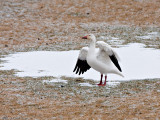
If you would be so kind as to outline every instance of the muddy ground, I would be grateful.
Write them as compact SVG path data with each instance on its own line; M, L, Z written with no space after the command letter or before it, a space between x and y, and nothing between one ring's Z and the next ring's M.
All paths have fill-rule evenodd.
M16 0L0 0L0 56L1 55L17 52L28 51L49 50L53 51L60 50L64 50L79 49L89 43L81 40L81 37L89 33L94 33L99 41L101 39L109 42L114 47L119 47L119 45L123 45L134 42L143 43L147 45L147 47L153 47L156 49L160 49L160 36L146 39L136 36L144 36L152 32L156 32L160 33L160 0L90 0ZM93 87L81 86L77 83L83 82L87 82L91 84L96 84L96 82L89 80L85 80L81 78L68 78L64 76L61 78L68 80L67 84L62 83L48 84L41 82L44 80L50 80L54 77L42 77L38 78L26 77L18 77L14 75L17 70L0 71L0 119L4 120L17 119L23 120L40 119L75 119L116 120L160 120L160 79L151 79L130 81L126 82L122 82L118 85L114 87L110 86L102 87ZM110 39L102 39L102 36L114 37L119 38L119 42L110 42Z

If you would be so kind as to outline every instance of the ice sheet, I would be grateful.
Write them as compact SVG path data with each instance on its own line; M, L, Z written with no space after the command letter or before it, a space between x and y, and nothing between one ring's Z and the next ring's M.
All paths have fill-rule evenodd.
M63 51L59 52L55 51L44 51L24 52L20 52L15 54L11 54L6 56L0 59L2 60L6 60L6 62L2 64L0 64L1 68L0 69L3 70L7 70L16 69L23 72L17 72L17 76L23 77L28 76L33 77L50 76L59 77L63 76L72 77L83 77L86 79L91 79L99 81L100 77L100 73L92 69L91 69L82 75L80 76L73 73L73 70L76 63L79 52L78 50L73 50L75 51ZM110 81L121 80L133 80L137 79L156 78L160 78L160 50L158 50L150 48L144 48L144 44L133 43L128 45L127 45L120 48L115 48L116 52L117 51L121 58L121 63L120 63L123 73L125 76L125 78L119 77L121 76L109 74L108 76L108 80Z

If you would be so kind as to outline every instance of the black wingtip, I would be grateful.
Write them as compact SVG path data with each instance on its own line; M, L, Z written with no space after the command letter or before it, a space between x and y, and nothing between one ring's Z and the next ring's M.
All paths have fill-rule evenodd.
M109 56L111 60L121 73L122 71L122 70L115 55L114 54L110 56Z
M75 67L73 71L74 72L77 74L81 75L82 74L91 68L88 64L86 60L82 60L78 59Z

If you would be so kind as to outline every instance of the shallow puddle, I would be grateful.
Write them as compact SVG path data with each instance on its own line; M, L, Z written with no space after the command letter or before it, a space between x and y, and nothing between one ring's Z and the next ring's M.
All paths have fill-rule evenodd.
M100 73L92 69L91 69L82 75L80 76L73 73L73 70L75 66L79 52L78 50L75 50L71 51L64 51L60 52L52 51L45 51L23 52L18 52L20 53L12 54L8 55L3 58L0 59L2 60L6 60L4 63L0 64L1 68L0 69L3 70L7 70L16 69L22 72L17 72L16 75L22 77L28 76L33 77L49 76L53 76L59 78L62 76L73 77L84 77L84 79L92 79L98 81L99 81L100 77ZM139 79L154 78L160 78L160 61L159 63L160 57L160 50L149 48L143 48L146 46L143 44L133 43L119 48L115 48L115 49L119 54L121 58L121 60L120 64L122 68L123 73L125 76L124 78L120 77L121 76L109 74L108 76L108 80L110 81L133 80Z

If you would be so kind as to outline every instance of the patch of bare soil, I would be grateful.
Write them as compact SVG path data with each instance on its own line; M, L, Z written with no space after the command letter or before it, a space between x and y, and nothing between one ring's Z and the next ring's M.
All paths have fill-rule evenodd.
M0 55L21 51L44 50L63 50L78 49L87 44L79 38L85 34L92 33L96 35L98 40L100 40L102 36L116 37L124 40L123 45L132 42L139 42L155 46L155 48L160 48L160 37L156 37L155 39L149 39L143 40L136 37L145 35L150 32L160 32L160 0L0 0ZM65 78L69 81L68 84L59 83L52 85L44 84L41 80L52 79L52 77L34 78L22 78L14 76L14 70L9 71L0 71L0 119L4 120L11 119L58 119L97 119L108 120L123 119L127 120L134 119L132 120L142 119L151 120L160 119L160 80L150 80L125 82L115 87L84 87L77 84L80 81L85 81L81 79ZM84 80L92 84L96 84L94 81Z
M68 80L68 84L60 83L50 84L46 84L41 81L46 80L50 80L54 77L30 78L31 77L22 78L16 77L11 74L15 71L2 71L7 74L7 78L3 75L0 79L1 88L0 99L0 118L5 120L6 119L68 119L102 119L100 120L108 119L112 120L119 119L145 119L152 120L160 118L160 82L159 80L147 80L141 81L123 82L115 87L108 86L106 87L89 87L81 86L77 83L84 81L80 78L70 79L72 78L65 78ZM87 82L91 82L90 80L84 80ZM92 84L97 84L95 83L92 81Z

